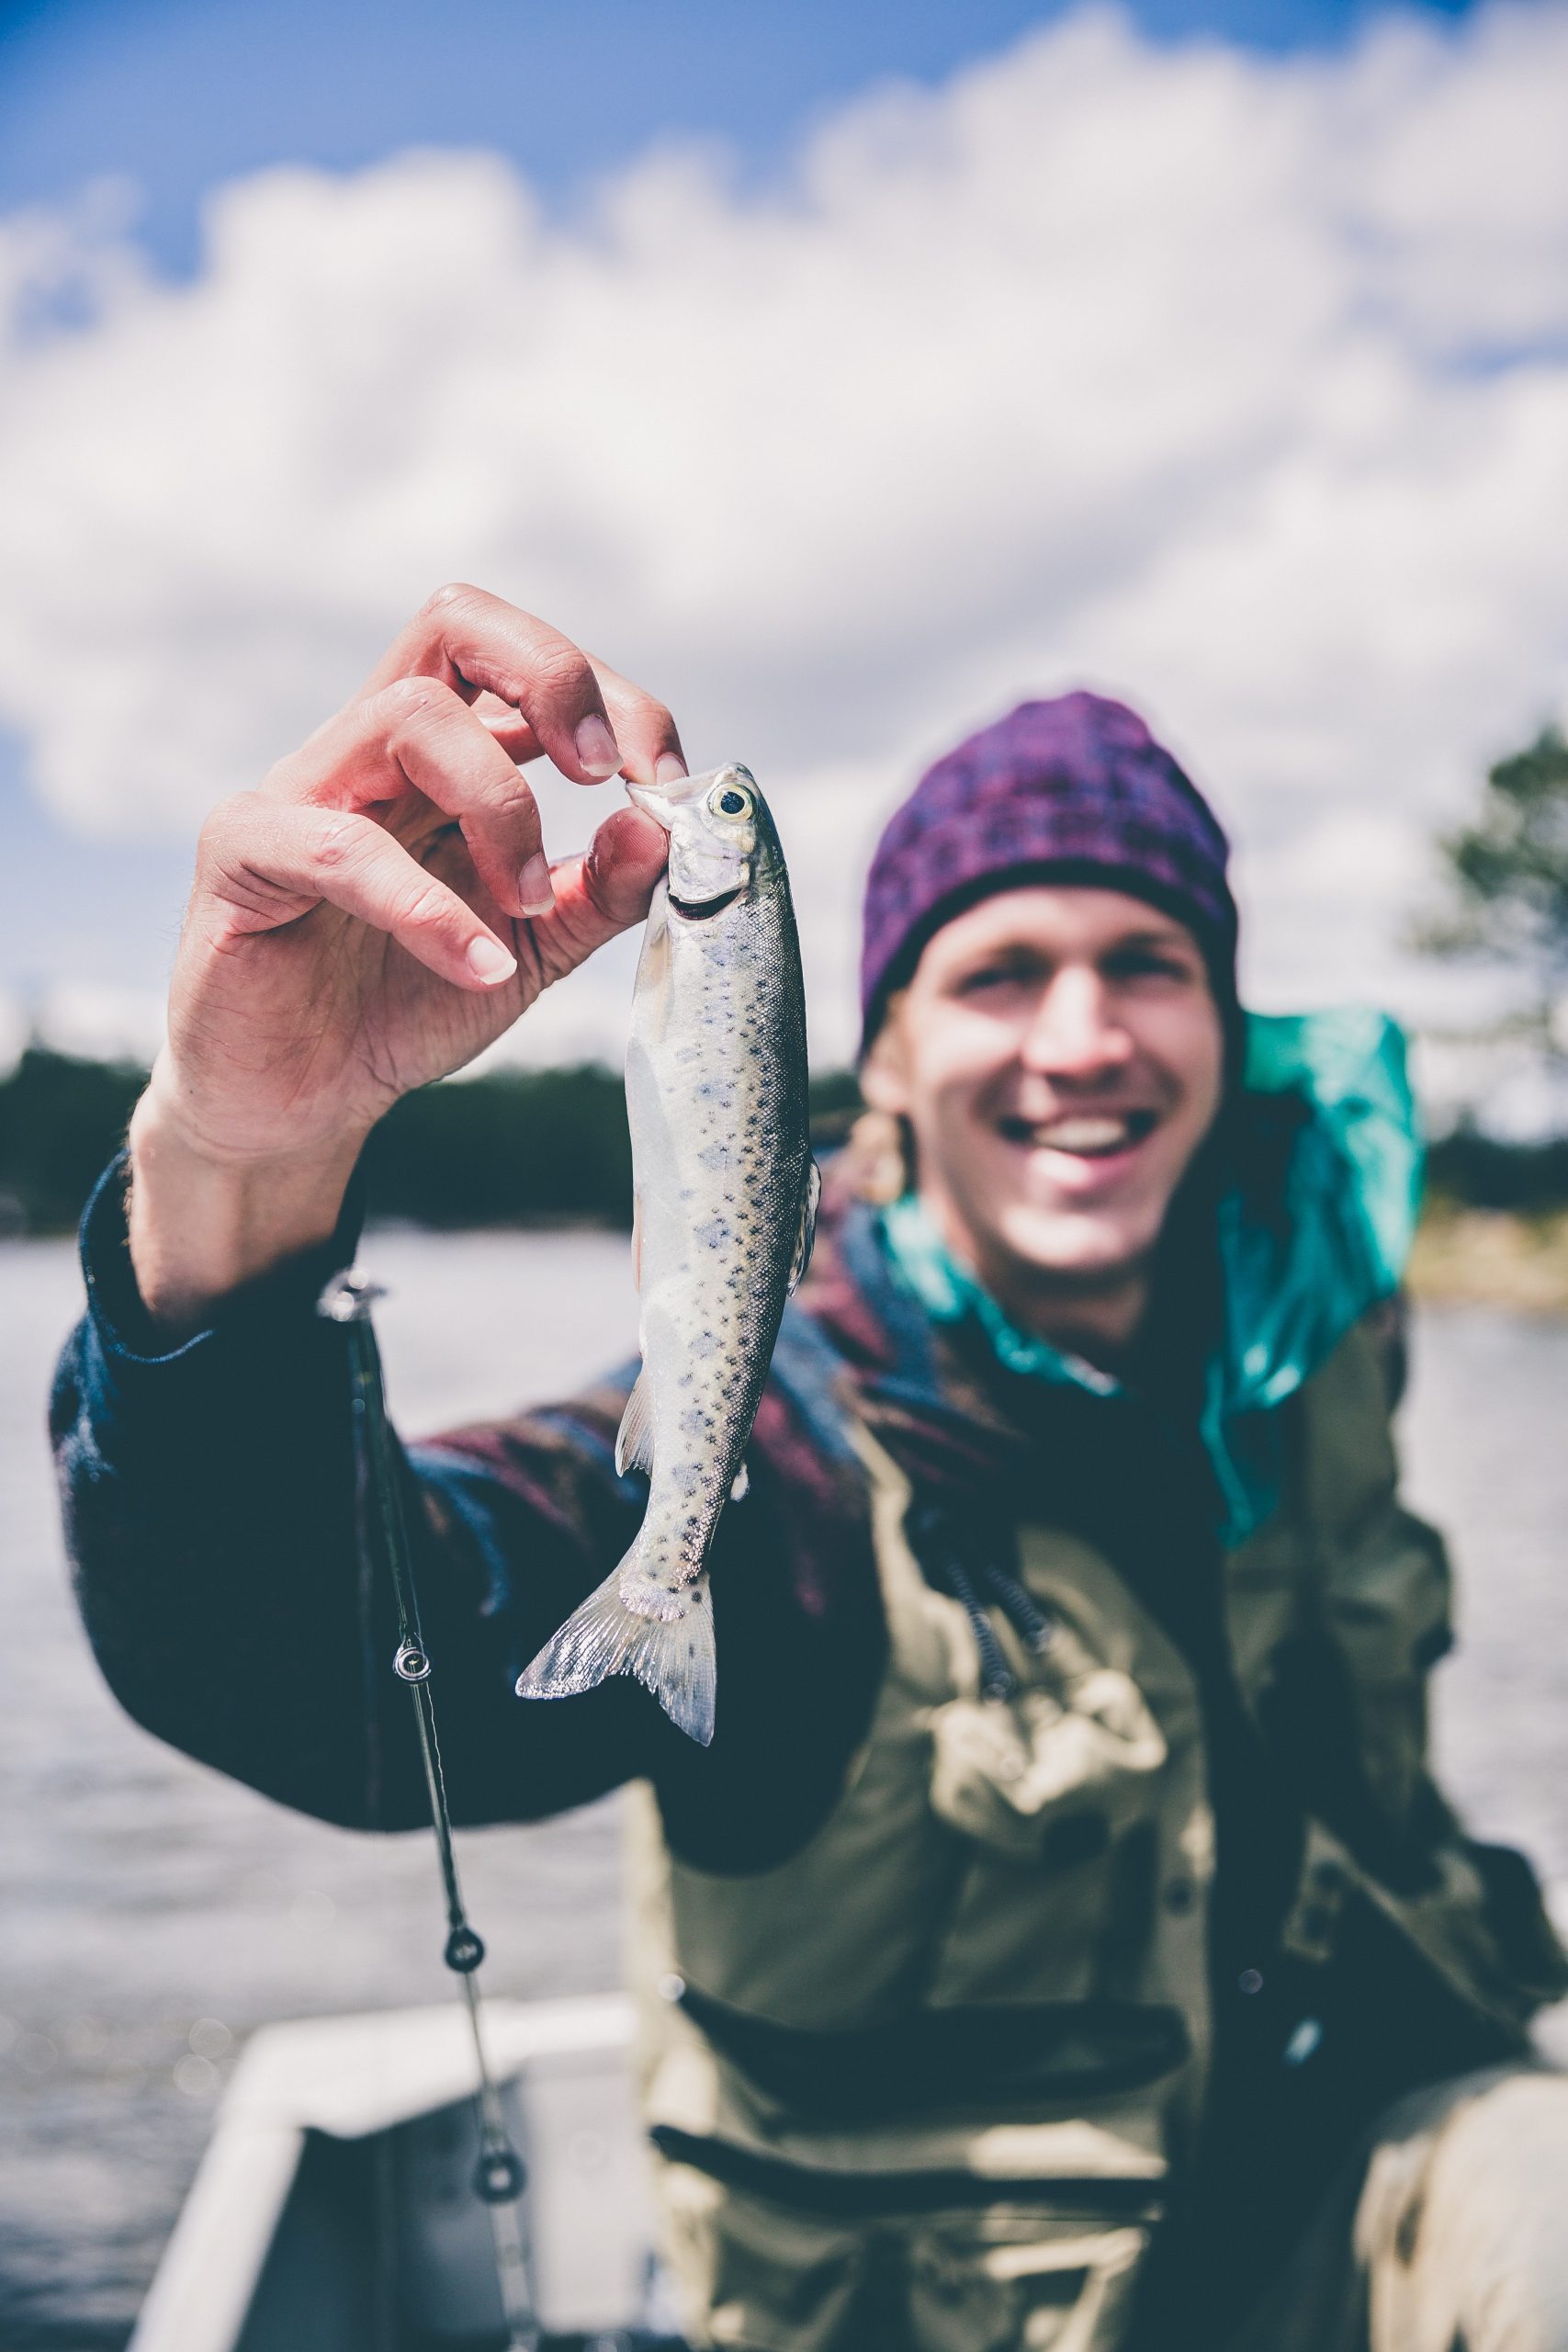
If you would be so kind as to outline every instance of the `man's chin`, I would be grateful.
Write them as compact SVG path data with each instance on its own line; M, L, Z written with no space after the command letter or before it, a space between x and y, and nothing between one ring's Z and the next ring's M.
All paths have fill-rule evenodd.
M1147 1277L1157 1237L1090 1217L1034 1213L1006 1221L997 1237L1024 1281L1064 1295L1112 1295Z

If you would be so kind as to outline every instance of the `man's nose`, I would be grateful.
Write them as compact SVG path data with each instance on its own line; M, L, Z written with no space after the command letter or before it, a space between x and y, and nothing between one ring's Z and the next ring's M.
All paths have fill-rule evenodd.
M1091 968L1070 967L1057 970L1040 994L1021 1045L1025 1066L1045 1076L1068 1080L1089 1080L1122 1068L1133 1056L1133 1041L1116 1016L1111 996L1100 974Z

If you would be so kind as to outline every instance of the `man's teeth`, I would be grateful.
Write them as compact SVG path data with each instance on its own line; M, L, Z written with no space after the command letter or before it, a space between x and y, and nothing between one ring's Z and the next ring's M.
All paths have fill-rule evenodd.
M1082 1115L1033 1125L1028 1131L1030 1141L1035 1146L1087 1156L1108 1154L1126 1148L1145 1130L1144 1124L1127 1116Z

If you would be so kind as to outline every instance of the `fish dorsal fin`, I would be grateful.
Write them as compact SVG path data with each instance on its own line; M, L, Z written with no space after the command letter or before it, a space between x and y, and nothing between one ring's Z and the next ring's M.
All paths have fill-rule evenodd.
M640 1371L626 1403L616 1438L615 1468L617 1476L623 1476L632 1468L643 1469L651 1475L653 1464L653 1423L651 1385L646 1367Z
M807 1269L812 1252L822 1180L819 1169L814 1159L808 1162L808 1175L795 1249L789 1276L787 1295L793 1295Z
M750 1488L749 1468L744 1457L732 1483L730 1490L730 1500L737 1502L744 1498Z

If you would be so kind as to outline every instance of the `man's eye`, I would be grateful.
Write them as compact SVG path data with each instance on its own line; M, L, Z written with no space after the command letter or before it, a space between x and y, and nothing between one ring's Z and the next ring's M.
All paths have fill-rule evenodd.
M955 984L955 994L967 995L1018 983L1027 976L1012 966L997 965L979 968L963 976Z

